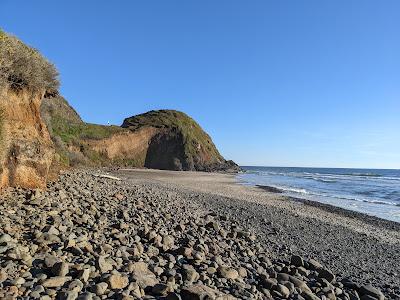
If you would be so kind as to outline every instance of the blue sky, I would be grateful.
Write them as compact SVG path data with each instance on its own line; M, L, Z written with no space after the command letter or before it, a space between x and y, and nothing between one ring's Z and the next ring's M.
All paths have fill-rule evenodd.
M0 27L37 48L57 66L61 74L61 92L87 122L121 124L124 118L153 109L170 108L184 111L193 117L209 133L224 156L245 165L400 168L400 1L322 1L318 0L290 1L207 1L104 1L86 0L52 1L48 0L22 1L0 0Z

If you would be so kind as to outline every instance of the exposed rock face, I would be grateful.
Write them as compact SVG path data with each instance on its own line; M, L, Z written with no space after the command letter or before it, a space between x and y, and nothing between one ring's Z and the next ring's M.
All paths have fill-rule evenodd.
M53 140L58 154L67 165L102 165L144 167L157 169L178 170L217 171L229 171L236 172L239 168L234 162L225 160L220 154L210 138L195 121L182 112L167 110L153 111L125 119L122 127L97 125L84 123L74 109L62 98L58 96L51 98L45 98L42 105L42 114Z
M136 131L123 130L123 132L114 134L108 138L97 140L85 140L85 142L90 148L106 157L113 165L127 165L144 166L145 164L146 155L149 149L149 142L156 133L158 131L154 128L142 128Z
M211 138L192 118L181 112L173 110L159 110L157 111L152 111L125 119L122 126L133 131L148 127L157 129L157 133L150 140L145 162L144 166L150 168L174 170L207 171L238 171L239 167L234 162L225 160L218 151Z
M149 143L149 147L147 152L144 166L149 168L171 170L190 170L194 167L192 161L187 161L183 158L185 154L183 148L183 137L181 133L176 130L172 130L158 129L156 134L150 139Z
M10 89L2 90L0 97L0 105L2 113L1 122L1 143L0 150L1 154L0 165L0 187L17 186L28 188L41 188L45 187L50 165L51 165L54 154L53 146L46 127L41 118L40 111L40 107L44 92L36 92L25 89L17 91Z

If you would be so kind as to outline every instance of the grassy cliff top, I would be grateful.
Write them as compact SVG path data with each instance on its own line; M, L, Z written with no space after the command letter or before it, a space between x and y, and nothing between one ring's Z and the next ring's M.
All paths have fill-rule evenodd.
M185 155L188 157L196 157L199 151L201 151L215 161L222 161L223 159L213 142L211 138L200 126L200 125L187 115L185 113L173 110L154 110L125 119L121 127L132 129L130 130L136 130L142 127L150 127L163 128L176 131L182 134L184 145Z
M83 122L79 115L69 104L63 97L59 96L54 96L56 97L44 98L41 105L41 115L47 126L49 131L52 136L59 136L64 143L71 144L78 143L84 139L95 139L97 140L107 138L116 133L124 131L125 130L118 126L110 126L91 124Z
M10 87L16 90L26 88L51 92L57 91L59 86L58 73L55 67L35 49L25 44L17 38L4 32L0 28L0 89Z

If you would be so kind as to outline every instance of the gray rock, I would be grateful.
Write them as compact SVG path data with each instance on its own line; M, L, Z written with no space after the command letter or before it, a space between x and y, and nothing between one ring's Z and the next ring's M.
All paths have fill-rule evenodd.
M291 264L297 267L304 267L304 263L303 258L297 255L293 255L291 258Z
M73 277L65 276L55 276L57 277L52 277L48 279L45 280L42 284L43 287L50 288L59 287L63 286L66 282L71 280L72 278Z
M335 281L335 276L330 270L326 269L320 269L318 273L319 277L322 278L326 279L328 282L332 282Z
M124 289L129 284L129 280L128 277L121 274L112 274L112 275L108 277L108 283L111 289Z
M91 270L89 268L85 268L80 272L79 279L83 282L88 282L90 276Z
M99 256L97 260L97 267L100 271L102 273L106 273L114 269L111 263L107 262L105 257L103 256Z
M324 267L317 261L313 259L310 259L308 262L309 265L312 270L318 270Z
M132 278L138 283L138 285L144 289L149 286L151 287L158 283L160 281L156 278L155 274L150 271L147 264L143 262L138 262L134 263L129 266L129 270L131 273Z
M94 290L95 294L99 296L103 295L107 290L108 286L109 285L105 282L101 282L97 284L96 283Z
M168 293L173 291L169 285L165 284L156 284L152 289L152 293L156 295L163 296L167 295Z
M69 272L69 267L68 263L64 262L57 262L59 263L55 263L52 268L52 273L56 276L66 276Z
M238 271L232 268L228 267L220 267L218 270L219 273L221 277L228 279L235 280L239 277Z
M41 296L39 292L35 291L31 291L29 294L29 297L32 299L39 299Z
M0 244L6 243L4 244L6 244L12 241L12 237L8 234L3 234L1 235L0 236Z
M383 300L385 298L381 291L375 288L370 285L363 285L362 287L361 285L359 292L361 296L361 299L365 299L363 297L367 295L368 296L370 296L376 299Z
M183 268L183 272L185 281L192 283L196 282L199 278L200 277L198 273L193 267L194 266L188 265L184 265Z
M290 293L289 289L285 286L281 284L278 284L275 289L275 290L281 294L283 298L288 298L290 294Z
M78 298L78 293L75 291L70 291L62 293L60 299L65 300L74 300Z
M219 291L211 288L204 285L193 285L189 287L185 288L182 289L181 294L182 300L195 300L210 299L214 299L227 300L234 299L234 297L227 295L226 295Z

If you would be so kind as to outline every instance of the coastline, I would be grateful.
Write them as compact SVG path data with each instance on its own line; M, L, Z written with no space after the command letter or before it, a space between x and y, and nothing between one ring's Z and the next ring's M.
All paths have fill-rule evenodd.
M295 201L310 206L319 208L328 212L336 213L337 214L369 223L369 224L373 223L377 225L381 226L390 230L400 230L400 223L364 213L344 208L330 204L307 199L303 198L284 195L287 199L291 201ZM284 193L273 191L278 188L267 186L257 185L255 186L268 193Z
M398 260L400 251L400 223L395 222L353 211L314 201L290 197L279 194L267 192L258 187L242 185L235 178L234 174L164 171L156 170L137 169L113 172L117 176L128 178L136 183L152 181L165 188L177 189L189 198L201 203L204 208L215 212L228 214L240 224L245 227L256 232L260 242L269 244L273 256L281 256L290 257L293 253L316 259L334 271L341 278L350 277L359 282L368 282L382 289L394 290L400 295L400 276L398 268L394 260Z
M111 298L134 299L146 297L150 299L202 299L207 296L213 299L350 299L384 299L399 299L400 283L397 260L400 247L400 232L397 224L340 209L266 192L260 188L240 185L232 174L166 171L142 169L83 169L64 172L58 180L49 184L46 191L27 191L19 189L11 189L1 197L0 206L0 251L0 298L48 296L63 299L102 299Z

